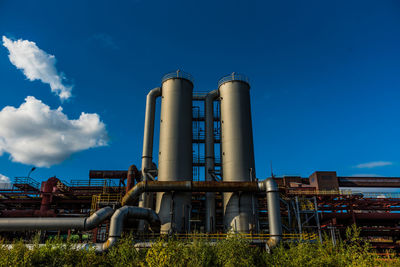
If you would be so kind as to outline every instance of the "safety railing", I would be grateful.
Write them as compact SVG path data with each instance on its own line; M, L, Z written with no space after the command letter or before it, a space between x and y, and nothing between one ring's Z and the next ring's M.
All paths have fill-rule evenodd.
M248 77L242 74L240 74L233 72L233 73L224 77L219 80L218 84L218 88L223 84L227 82L234 81L241 81L245 82L250 85L250 82Z
M68 181L63 181L64 184L70 187L86 187L90 186L95 187L101 187L106 186L110 187L113 186L117 186L117 185L114 180L113 182L111 179L99 179L79 180L74 180L74 179L67 182Z
M347 189L345 190L292 190L288 192L289 194L294 195L332 195L353 196L359 196L365 198L385 198L400 199L400 192L369 192L355 191Z
M400 193L398 192L354 192L352 193L362 194L364 198L383 198L396 199L400 199Z
M204 233L183 233L181 234L174 234L173 236L177 239L183 239L192 240L196 239L205 240L221 240L229 238L238 238L245 239L251 241L266 241L272 236L269 234L254 234L248 233L250 234L242 233L214 233L210 234ZM287 240L308 240L310 241L318 239L318 233L301 233L303 234L295 233L286 233L282 235L282 239ZM149 239L154 238L159 238L163 234L151 234L149 235L142 236Z
M12 189L12 185L11 183L7 183L3 182L5 183L0 183L0 190L3 190Z
M118 204L120 203L122 199L122 195L120 194L99 194L97 195L93 195L92 198L91 211L92 213L98 210L98 209L101 204L102 206L110 204Z
M164 82L169 79L178 78L182 78L187 80L193 83L193 78L190 74L180 70L176 70L178 71L168 73L163 76L162 81L163 82Z
M15 177L14 181L14 185L17 187L20 187L22 185L27 187L36 188L34 189L39 189L39 187L40 183L33 179L29 177Z
M196 91L192 93L193 98L198 100L199 99L204 99L208 93L209 92L206 92Z

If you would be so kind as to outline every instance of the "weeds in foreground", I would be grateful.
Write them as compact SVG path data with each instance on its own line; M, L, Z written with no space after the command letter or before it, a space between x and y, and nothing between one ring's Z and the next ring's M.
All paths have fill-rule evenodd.
M0 266L135 266L147 266L151 267L168 266L278 266L300 267L305 266L400 266L400 261L397 257L390 260L381 259L374 253L369 244L361 241L358 228L352 227L347 230L347 242L339 241L335 247L326 237L324 243L288 243L282 244L268 253L261 247L252 246L248 241L237 236L233 236L229 238L212 243L202 240L187 241L177 240L173 238L157 240L150 249L136 250L133 245L131 236L127 236L121 239L118 245L112 248L109 252L102 254L96 254L93 248L85 249L76 249L76 243L69 241L65 242L57 238L48 241L43 245L39 245L37 238L33 240L33 246L28 249L22 241L15 241L11 249L0 241Z

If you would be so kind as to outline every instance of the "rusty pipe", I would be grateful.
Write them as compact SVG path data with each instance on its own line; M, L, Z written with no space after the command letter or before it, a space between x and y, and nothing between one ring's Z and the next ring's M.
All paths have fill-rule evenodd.
M237 191L248 192L258 192L258 184L255 182L226 182L204 181L142 181L134 186L123 198L121 202L123 206L132 204L143 192L172 192L170 191L179 192L233 192Z

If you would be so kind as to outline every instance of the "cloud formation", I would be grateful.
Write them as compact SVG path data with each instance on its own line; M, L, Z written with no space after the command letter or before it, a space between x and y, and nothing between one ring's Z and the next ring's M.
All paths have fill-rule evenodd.
M30 81L39 80L50 85L52 92L59 96L62 101L71 97L72 86L68 86L64 84L65 77L63 73L57 71L56 66L56 60L55 56L47 53L38 47L35 42L19 39L14 41L4 36L2 37L3 45L8 49L10 62L17 68L21 70Z
M359 164L354 167L356 168L373 168L386 166L393 165L393 162L385 161L373 161L375 162L371 162Z
M0 183L10 183L10 179L6 176L2 174L0 174Z
M62 107L52 110L49 106L32 96L28 96L22 104L17 108L11 106L7 106L0 111L0 156L5 152L10 154L11 161L32 165L39 167L49 167L52 165L60 163L74 153L94 147L106 146L108 141L108 137L105 124L101 122L98 113L90 114L82 112L79 118L75 120L70 120L63 112Z

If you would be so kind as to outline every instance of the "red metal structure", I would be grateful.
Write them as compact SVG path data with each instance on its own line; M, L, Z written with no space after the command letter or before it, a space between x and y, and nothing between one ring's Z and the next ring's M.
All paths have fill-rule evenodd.
M362 187L389 188L400 188L400 177L337 177L335 172L316 172L307 178L286 176L281 178L274 177L280 187L282 201L281 206L281 211L287 232L305 233L326 231L335 237L342 236L349 225L356 224L361 230L361 235L370 241L374 247L400 249L400 193L360 193L358 188ZM65 182L53 176L41 184L30 177L17 177L12 185L5 187L0 185L0 217L46 217L69 216L85 216L105 205L118 205L121 198L140 178L141 173L133 164L128 171L90 171L88 180L72 180ZM205 193L193 193L192 200L191 230L201 231L204 229L205 203ZM259 228L261 232L267 229L267 212L265 197L260 193L258 206ZM217 231L222 230L222 201L221 194L216 193L216 225ZM93 230L93 239L101 240L106 237L107 223Z

